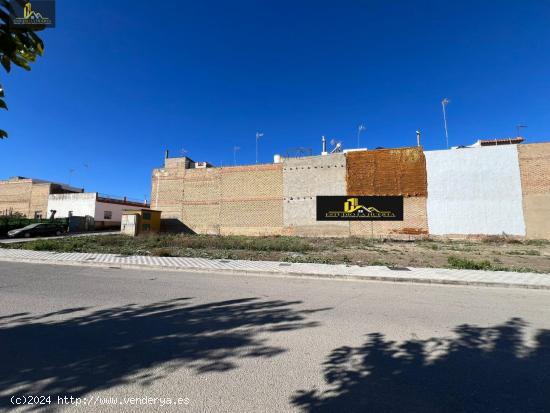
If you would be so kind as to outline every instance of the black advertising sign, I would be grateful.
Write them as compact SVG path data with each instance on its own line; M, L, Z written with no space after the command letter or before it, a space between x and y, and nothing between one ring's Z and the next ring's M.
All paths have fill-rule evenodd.
M403 221L403 216L404 204L402 196L317 196L317 221Z

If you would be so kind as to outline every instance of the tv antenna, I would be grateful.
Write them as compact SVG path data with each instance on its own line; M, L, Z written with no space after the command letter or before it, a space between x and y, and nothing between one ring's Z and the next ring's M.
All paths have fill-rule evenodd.
M360 136L361 132L365 131L366 130L366 126L362 123L358 126L357 135L357 148L360 148Z
M342 141L341 141L335 139L331 139L330 143L333 147L334 148L330 151L331 155L333 153L342 152Z
M522 128L526 128L529 126L519 123L521 124L517 124L516 127L517 135L515 136L520 137L521 135L520 129L521 130Z

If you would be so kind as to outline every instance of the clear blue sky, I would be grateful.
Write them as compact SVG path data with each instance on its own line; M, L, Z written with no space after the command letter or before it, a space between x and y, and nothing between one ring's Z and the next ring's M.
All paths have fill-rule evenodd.
M239 145L238 163L254 163L255 133L260 128L265 134L260 147L261 161L270 162L274 153L285 153L289 147L305 146L320 151L320 135L342 139L345 147L355 147L357 125L362 121L368 127L361 140L367 147L415 145L415 129L422 129L425 149L439 149L445 147L440 99L449 97L448 114L450 145L469 144L477 138L512 136L519 121L528 125L524 132L530 143L550 138L550 2L538 0L462 1L412 1L408 0L316 1L185 1L159 2L128 0L57 0L57 28L41 32L46 44L46 55L34 64L31 72L17 71L1 76L10 110L0 113L2 126L11 136L0 144L0 178L21 175L67 182L104 193L149 199L151 169L162 165L164 148L177 155L183 147L194 160L233 164L233 145Z

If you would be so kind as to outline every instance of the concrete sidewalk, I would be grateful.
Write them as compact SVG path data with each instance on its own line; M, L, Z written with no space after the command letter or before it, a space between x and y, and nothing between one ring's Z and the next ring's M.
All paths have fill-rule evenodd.
M544 289L550 289L550 274L524 273L497 271L462 270L429 268L390 268L382 266L361 267L357 266L264 261L224 260L176 257L128 256L123 256L112 254L82 253L61 253L0 248L0 261L31 262L70 265L90 265L123 268L224 272L289 276L306 276L341 279L386 281L485 286Z

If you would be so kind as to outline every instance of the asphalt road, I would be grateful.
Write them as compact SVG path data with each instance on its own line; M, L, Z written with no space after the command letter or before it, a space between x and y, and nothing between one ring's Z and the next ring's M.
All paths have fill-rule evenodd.
M550 412L550 291L478 287L439 286L258 276L226 275L11 263L0 263L0 409L11 409L11 396L40 396L49 410L101 411L277 412L290 411L333 412ZM71 395L79 406L68 404Z

